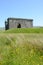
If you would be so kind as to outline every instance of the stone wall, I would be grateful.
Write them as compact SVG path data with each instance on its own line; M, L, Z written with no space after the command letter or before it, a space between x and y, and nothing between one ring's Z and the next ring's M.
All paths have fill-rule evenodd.
M22 28L28 28L33 27L33 21L32 20L28 20L18 19L9 19L9 29L12 28L17 28L17 27L20 23L21 27Z
M29 28L33 27L33 20L31 19L25 19L13 18L9 18L8 17L7 22L9 26L8 27L9 29L14 28L19 28L17 27L24 28ZM5 24L5 26L6 26L6 25Z

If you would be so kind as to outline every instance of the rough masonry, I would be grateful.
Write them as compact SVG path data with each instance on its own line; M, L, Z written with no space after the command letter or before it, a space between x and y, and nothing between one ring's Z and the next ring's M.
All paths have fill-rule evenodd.
M6 22L5 20L5 30L7 30L13 28L29 28L33 27L33 19L29 19L17 18L8 18Z

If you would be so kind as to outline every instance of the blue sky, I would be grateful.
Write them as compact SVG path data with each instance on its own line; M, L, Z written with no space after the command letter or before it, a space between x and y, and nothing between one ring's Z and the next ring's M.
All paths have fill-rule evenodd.
M4 27L5 25L4 24L5 20L9 17L14 17L17 18L15 17L20 18L24 18L33 19L33 25L36 26L43 26L43 0L0 0L0 27Z

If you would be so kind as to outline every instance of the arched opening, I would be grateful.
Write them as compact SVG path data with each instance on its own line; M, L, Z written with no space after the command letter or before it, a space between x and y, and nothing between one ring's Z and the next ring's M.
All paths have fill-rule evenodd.
M21 24L18 24L17 28L21 28Z

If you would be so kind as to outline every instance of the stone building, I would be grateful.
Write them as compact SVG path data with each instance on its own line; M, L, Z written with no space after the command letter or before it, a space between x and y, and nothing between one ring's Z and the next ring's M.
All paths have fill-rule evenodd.
M28 19L16 18L8 18L6 22L5 20L5 30L7 30L13 28L29 28L33 27L33 19Z

